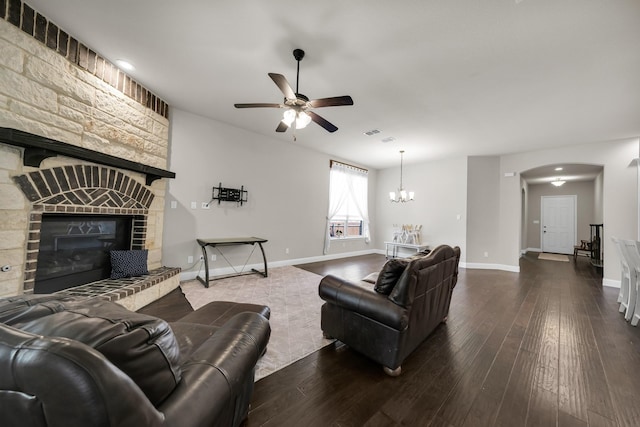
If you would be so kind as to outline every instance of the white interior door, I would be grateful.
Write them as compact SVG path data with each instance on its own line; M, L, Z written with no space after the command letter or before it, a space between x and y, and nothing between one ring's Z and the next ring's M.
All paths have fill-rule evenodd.
M559 253L566 254L573 254L573 249L576 239L576 200L577 196L542 196L541 204L542 208L541 240L543 252Z

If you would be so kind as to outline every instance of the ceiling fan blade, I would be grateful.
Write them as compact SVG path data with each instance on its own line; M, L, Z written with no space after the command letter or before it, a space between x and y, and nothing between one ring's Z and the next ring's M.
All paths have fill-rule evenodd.
M312 111L306 111L306 114L308 114L314 122L321 126L329 132L334 132L339 129L334 125L322 117Z
M338 97L334 97L318 99L310 101L309 104L314 108L326 107L333 106L341 106L352 105L354 104L352 98L349 96L340 96Z
M268 103L245 103L243 104L234 104L235 108L280 108L284 107L280 104Z
M280 121L277 128L276 127L276 132L284 132L290 127L284 123L285 122Z
M268 74L274 82L279 88L287 99L293 99L293 100L297 99L295 93L284 76L280 74L272 73L268 73Z

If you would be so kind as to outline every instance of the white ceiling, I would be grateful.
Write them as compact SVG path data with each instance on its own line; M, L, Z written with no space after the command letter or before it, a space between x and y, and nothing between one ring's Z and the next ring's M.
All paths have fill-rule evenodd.
M301 65L299 90L311 99L351 94L355 106L330 107L314 110L339 128L333 135L313 123L296 133L298 144L373 168L398 166L400 149L405 149L405 164L454 156L506 154L556 146L640 136L640 0L408 0L396 3L388 0L348 1L254 0L180 1L158 0L27 0L28 4L112 62L123 57L137 67L129 74L172 106L293 144L291 129L282 135L274 132L283 111L276 109L234 109L233 103L262 102L282 103L282 94L267 75L268 71L285 75L295 90L296 63L291 50L302 47L307 53ZM382 132L370 137L362 133L375 128ZM383 143L381 139L395 137L395 142Z

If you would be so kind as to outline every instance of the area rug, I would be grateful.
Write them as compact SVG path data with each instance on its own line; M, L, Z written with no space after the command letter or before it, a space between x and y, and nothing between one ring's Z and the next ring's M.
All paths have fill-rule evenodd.
M569 262L569 260L567 255L560 254L546 253L541 253L538 255L538 259L545 260L564 262Z
M256 381L318 350L334 341L323 338L320 326L320 309L323 302L318 295L318 286L322 276L291 266L286 266L269 269L267 278L254 274L211 281L208 289L196 280L181 283L181 288L191 306L195 310L212 301L228 301L266 305L271 308L271 335L266 354L259 361L256 367Z

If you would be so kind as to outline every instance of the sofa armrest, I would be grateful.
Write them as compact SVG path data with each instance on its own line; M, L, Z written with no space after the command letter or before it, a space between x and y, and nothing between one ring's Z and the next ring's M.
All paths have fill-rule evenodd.
M0 411L0 426L42 425L115 427L160 426L164 421L163 415L154 408L145 395L132 380L97 351L86 345L71 339L41 336L0 324Z
M372 290L365 289L357 285L350 281L331 275L327 275L321 281L319 287L319 292L320 298L327 302L357 313L397 330L402 330L406 328L408 324L408 313L406 309L390 301L386 295L380 294Z
M165 414L168 425L236 425L238 417L244 418L253 387L255 365L266 348L270 334L270 327L267 319L256 313L244 312L236 315L227 322L199 347L182 366L182 379L167 400L160 405L159 410ZM221 414L228 414L229 409L235 422L225 418L220 419ZM246 405L237 405L238 400L246 400Z

